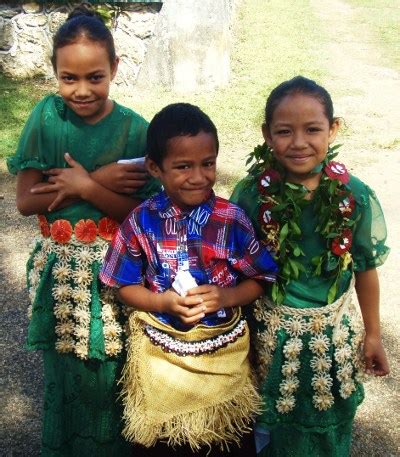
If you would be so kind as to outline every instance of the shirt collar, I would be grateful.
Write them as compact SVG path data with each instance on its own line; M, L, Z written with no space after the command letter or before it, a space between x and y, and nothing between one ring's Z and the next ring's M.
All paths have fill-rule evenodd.
M204 226L207 222L214 208L216 199L214 191L211 192L210 198L201 204L195 207L189 212L185 212L174 204L163 189L153 200L151 209L158 211L159 217L163 219L173 218L177 220L188 218L194 221L198 226Z

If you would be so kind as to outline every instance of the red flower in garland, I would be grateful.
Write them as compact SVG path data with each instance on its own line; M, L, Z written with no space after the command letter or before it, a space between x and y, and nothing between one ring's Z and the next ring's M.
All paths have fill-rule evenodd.
M110 241L111 240L118 229L119 225L116 221L110 218L106 217L103 218L98 221L98 230L99 236L106 240Z
M342 202L339 203L339 210L340 212L343 216L348 218L353 214L355 206L355 201L354 196L350 195L349 196L345 198Z
M50 235L50 227L45 216L43 215L38 215L39 226L41 233L43 237L49 237Z
M324 170L326 174L329 178L338 180L339 181L344 184L348 183L350 178L347 170L344 164L343 164L339 162L331 161L329 162L328 162L324 169Z
M281 179L279 172L273 169L267 169L260 177L258 183L258 188L260 192L261 193L265 193L268 189L270 187L271 183L280 181Z
M74 231L76 238L80 241L84 243L89 243L95 241L97 234L97 227L94 221L89 219L86 220L82 219L75 224Z
M347 228L345 229L344 229L340 237L334 238L332 242L331 249L331 250L335 255L340 256L350 250L352 243L352 233L351 229Z
M73 229L72 231L72 226L68 220L60 219L52 223L50 228L50 232L51 236L56 242L64 244L70 241L72 235Z

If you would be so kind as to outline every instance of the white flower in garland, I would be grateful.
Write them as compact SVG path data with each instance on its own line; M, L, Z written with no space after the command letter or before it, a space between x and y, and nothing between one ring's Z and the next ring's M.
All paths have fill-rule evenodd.
M73 277L75 281L79 286L84 285L82 286L86 286L92 282L93 276L92 272L89 269L85 268L79 268L73 272Z
M336 348L334 355L335 355L335 359L339 364L343 364L344 363L352 357L352 350L350 345L348 344L344 344L343 346Z
M288 378L282 381L279 388L280 392L283 396L291 395L293 393L298 389L299 385L299 380L295 377L288 377Z
M87 308L87 307L82 305L78 305L73 311L73 314L76 321L80 323L80 325L89 325L90 323L91 315L90 317L90 312Z
M54 315L55 315L57 319L65 319L69 317L72 311L72 307L71 303L67 302L60 302L62 303L57 303L54 307Z
M331 407L332 407L334 403L334 398L331 392L326 392L324 393L320 393L313 396L313 403L316 409L323 411L327 410Z
M351 363L347 362L340 366L340 367L337 372L337 378L339 381L344 382L348 381L351 377L353 373L353 367Z
M267 324L271 330L275 331L277 329L282 325L282 318L279 312L275 311L271 311L267 313Z
M61 353L65 353L73 351L74 347L74 342L72 338L73 337L65 337L58 339L55 344L55 347L57 351Z
M47 255L42 252L38 252L35 256L33 260L33 266L35 270L42 270L46 264L47 260Z
M52 294L56 301L63 301L67 300L71 297L72 291L72 287L66 284L57 284L53 287L52 292Z
M114 339L107 342L107 343L105 347L105 351L107 355L112 356L114 356L118 354L122 349L122 342L118 339Z
M330 341L329 339L326 335L322 334L311 338L309 345L310 350L314 353L322 354L326 352L330 345Z
M116 322L110 322L105 324L103 330L105 338L113 338L118 336L122 333L122 329L120 325Z
M276 338L275 334L269 331L260 334L260 341L268 351L272 351L275 350L276 346Z
M71 245L57 245L55 249L55 251L57 254L58 258L62 261L67 262L71 261L73 253Z
M279 398L276 402L276 407L278 411L279 412L283 414L287 413L294 409L296 403L293 395L289 395L291 396L287 396Z
M36 288L40 281L40 274L36 269L32 269L29 273L28 275L28 279L31 286L31 287Z
M301 317L300 316L296 316L292 318L285 322L285 328L291 337L296 337L300 336L305 332L307 328L307 324L305 320Z
M85 340L81 339L76 343L75 348L75 352L79 358L84 359L86 359L88 355L88 344Z
M96 256L94 252L90 249L85 246L78 249L75 255L76 261L78 265L85 265L90 264L95 260Z
M330 370L332 363L330 359L324 356L316 356L311 359L310 365L313 370L313 371L322 372Z
M313 376L311 384L315 391L322 392L328 391L332 386L332 378L326 373L319 373Z
M55 279L59 282L63 283L68 281L70 278L72 274L72 270L70 266L67 263L63 262L59 262L54 266L53 271L53 275Z
M353 380L349 380L341 384L339 391L342 398L346 399L357 389Z
M32 305L29 305L27 308L27 316L30 321L32 318L33 309Z
M296 372L297 373L300 367L300 361L298 360L294 360L292 361L287 361L283 364L282 369L281 371L284 376L287 377L293 376Z
M77 288L72 291L72 296L74 300L77 304L80 304L89 305L89 304L91 300L91 293L88 289L80 287L81 288Z
M42 251L46 254L52 252L52 243L53 243L51 239L49 238L44 238L41 243L42 249Z
M88 327L84 325L76 325L74 329L74 334L77 339L87 340L89 337L89 332L90 334L89 327Z
M253 315L255 319L259 322L260 322L263 320L265 313L265 312L261 303L261 299L256 302L256 304L253 309Z
M333 336L333 343L336 345L341 345L345 343L348 340L349 336L349 330L348 328L341 325L336 331Z
M56 334L60 336L62 336L71 335L74 331L74 324L72 320L68 319L60 322L56 325L55 330Z
M115 318L115 314L114 309L111 304L107 304L102 306L102 316L103 320L111 320Z
M115 303L116 299L116 290L110 287L105 287L101 290L100 295L100 299L103 304L107 305L111 305Z
M283 349L283 353L284 353L286 358L290 360L292 360L297 359L303 347L303 345L302 341L298 338L292 338L287 341Z
M325 316L323 315L315 315L310 319L309 323L309 327L312 333L319 333L323 332L327 324L327 320Z

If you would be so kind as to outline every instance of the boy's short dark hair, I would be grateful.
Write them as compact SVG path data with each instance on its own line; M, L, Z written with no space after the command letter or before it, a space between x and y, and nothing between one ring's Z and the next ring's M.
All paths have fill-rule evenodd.
M162 169L162 163L167 154L168 142L172 138L180 136L195 136L201 132L212 134L215 138L217 153L219 148L219 141L216 127L209 117L198 107L187 103L177 103L168 105L155 115L149 125L147 133L147 152L148 158L152 160Z

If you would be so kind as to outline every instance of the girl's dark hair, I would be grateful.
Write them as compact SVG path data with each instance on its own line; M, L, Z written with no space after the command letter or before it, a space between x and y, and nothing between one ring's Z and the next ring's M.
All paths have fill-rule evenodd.
M267 100L265 110L265 124L269 130L272 121L273 115L277 107L286 96L296 94L302 94L314 97L321 103L324 109L324 112L331 127L335 119L333 109L333 105L331 97L325 88L319 85L314 81L301 76L297 76L292 79L282 83L272 90Z
M155 115L149 125L147 133L147 154L161 169L163 160L166 156L168 147L168 141L173 138L179 136L195 136L201 132L212 134L215 138L217 153L219 149L219 141L216 127L209 117L198 107L187 103L175 103L165 107Z
M104 23L102 17L91 8L90 5L82 4L73 9L64 23L57 31L53 38L53 52L51 58L52 64L55 72L57 67L56 54L58 49L76 42L80 37L84 37L91 41L98 42L102 44L106 49L108 53L111 66L115 62L116 56L113 37L110 31Z

